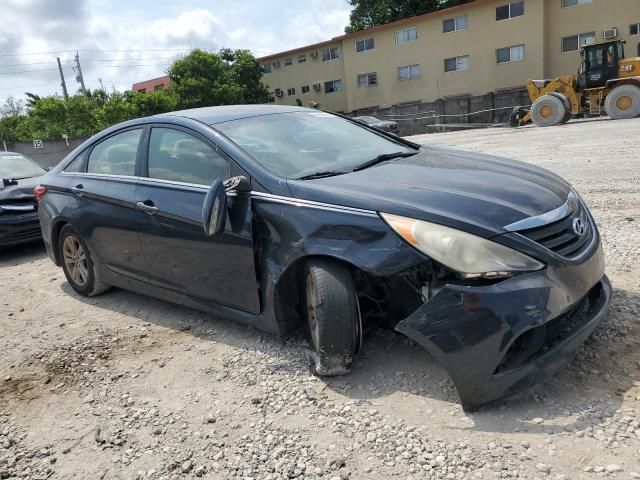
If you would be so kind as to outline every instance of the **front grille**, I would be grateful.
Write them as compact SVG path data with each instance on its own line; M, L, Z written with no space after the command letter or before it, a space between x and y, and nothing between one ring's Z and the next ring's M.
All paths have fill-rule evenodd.
M13 216L22 215L28 214L37 211L37 204L34 198L26 198L22 199L14 199L0 200L0 214L5 215L9 215Z
M583 253L588 248L595 233L595 229L585 208L579 201L575 210L570 214L561 220L538 227L520 231L518 233L552 251L557 254L570 259L577 257ZM574 229L574 223L577 218L583 221L585 226L585 232L580 236Z

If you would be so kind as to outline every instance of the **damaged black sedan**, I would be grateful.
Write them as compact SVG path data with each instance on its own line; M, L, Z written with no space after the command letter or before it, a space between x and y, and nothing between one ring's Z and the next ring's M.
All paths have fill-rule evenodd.
M347 374L368 330L381 326L395 329L416 341L441 363L454 382L466 409L521 391L562 368L606 314L611 298L598 229L587 207L570 185L550 172L520 162L474 154L420 146L340 116L305 108L273 106L232 106L189 110L131 121L106 130L81 145L41 181L39 215L49 256L63 269L71 286L82 295L97 295L113 285L218 314L281 335L303 324L310 331L312 367L318 375Z

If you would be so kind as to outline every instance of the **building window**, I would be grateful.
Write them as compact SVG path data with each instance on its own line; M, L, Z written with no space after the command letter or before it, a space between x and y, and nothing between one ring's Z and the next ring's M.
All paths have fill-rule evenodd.
M630 35L633 36L640 35L640 23L636 24L630 25Z
M497 50L497 64L519 61L524 59L524 45L515 46L503 48Z
M454 18L443 20L443 33L448 33L460 30L467 30L468 24L467 15L462 15Z
M370 73L360 74L357 77L357 87L366 87L373 86L377 85L377 74L375 71Z
M464 55L466 56L462 56L446 59L444 60L445 72L450 72L468 70L469 66L469 55Z
M342 81L340 80L334 80L326 82L325 83L325 93L331 93L338 92L342 91Z
M290 96L294 96L296 92L295 89L296 88L288 88L287 91L287 95Z
M323 61L327 61L337 59L340 57L339 52L339 48L337 47L333 47L331 48L327 48L323 49L323 54L322 59Z
M357 40L355 43L356 53L360 53L365 51L374 49L375 44L374 39L375 38L368 38L370 39Z
M585 33L568 37L564 37L562 40L562 52L569 52L578 51L582 46L594 44L596 39L595 32L588 32L590 33Z
M264 73L266 74L270 74L272 71L272 67L271 63L267 63L262 65Z
M300 54L298 57L298 63L305 63L306 61L306 54Z
M417 64L413 65L398 67L397 71L399 80L408 80L415 79L420 77L420 66Z
M413 27L402 30L396 31L395 38L396 44L402 44L407 43L413 41L417 39L417 31L416 27Z
M524 0L517 2L512 2L506 5L500 6L496 8L496 21L500 21L509 19L517 17L524 15Z
M294 60L290 57L284 59L284 64L285 66L289 66L292 65L293 61Z
M561 2L562 8L564 8L579 5L587 4L592 3L592 0L562 0Z
M305 85L301 87L302 94L306 94L310 92L310 87L309 85Z

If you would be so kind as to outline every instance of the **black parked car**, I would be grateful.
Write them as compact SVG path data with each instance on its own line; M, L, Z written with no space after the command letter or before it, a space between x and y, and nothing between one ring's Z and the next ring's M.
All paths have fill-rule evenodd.
M397 122L381 120L375 117L371 116L360 116L352 118L361 123L386 132L397 133L398 131L398 127Z
M585 204L566 182L548 171L510 160L420 146L329 113L295 107L271 106L230 106L182 111L132 121L112 127L84 143L41 180L39 212L47 249L52 260L63 268L70 285L82 295L97 295L113 285L209 311L279 334L306 323L315 350L309 355L317 375L346 374L361 346L364 332L379 325L396 329L422 345L451 374L466 409L521 390L565 366L607 312L611 297L598 230Z
M33 189L39 182L41 178L47 171L31 159L17 153L0 151L0 248L41 240L41 231L37 211L37 204Z

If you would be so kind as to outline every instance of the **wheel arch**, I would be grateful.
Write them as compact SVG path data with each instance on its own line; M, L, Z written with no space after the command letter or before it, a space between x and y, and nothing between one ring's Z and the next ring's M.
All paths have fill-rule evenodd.
M59 219L52 225L51 230L51 242L52 250L54 258L55 265L59 267L61 266L61 261L59 253L59 238L62 228L66 225L70 223L67 219Z

